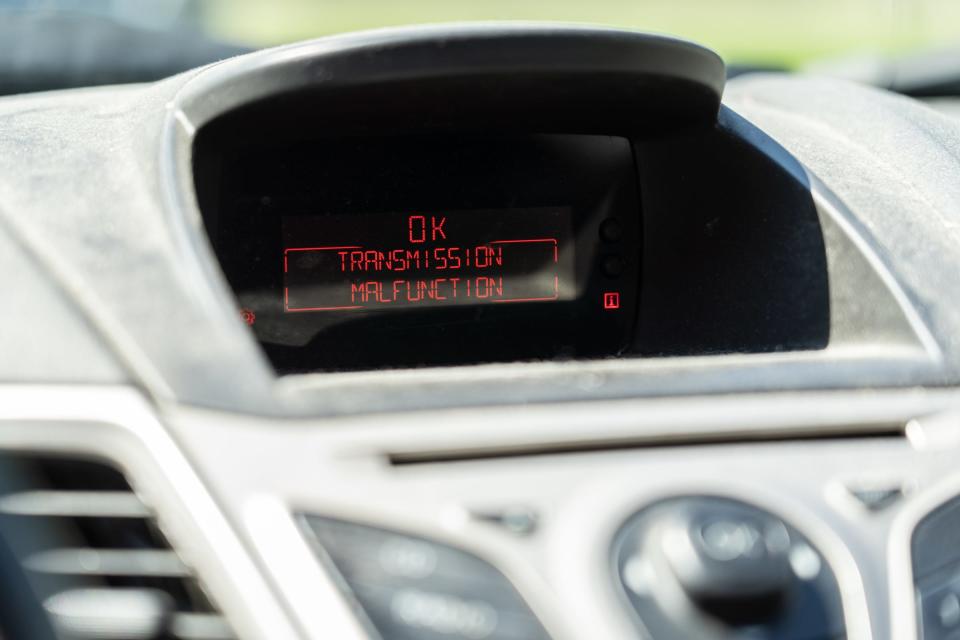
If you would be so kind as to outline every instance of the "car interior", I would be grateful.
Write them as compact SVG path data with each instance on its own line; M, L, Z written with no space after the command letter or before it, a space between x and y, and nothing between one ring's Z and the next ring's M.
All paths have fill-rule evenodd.
M685 38L632 28L537 21L418 24L340 33L268 47L228 45L110 25L103 15L20 15L0 6L0 175L0 637L52 640L630 640L956 640L960 632L960 53L917 54L859 69L771 69L727 62L713 49Z

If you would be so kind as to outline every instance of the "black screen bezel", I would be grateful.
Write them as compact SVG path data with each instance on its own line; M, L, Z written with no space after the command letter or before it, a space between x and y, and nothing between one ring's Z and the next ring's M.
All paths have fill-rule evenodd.
M204 217L225 273L241 304L256 316L253 329L271 362L280 373L359 370L615 356L630 346L639 298L640 212L636 169L631 141L617 136L475 132L458 134L327 137L285 144L263 142L221 145L219 159L220 184L215 215ZM405 210L481 210L548 206L572 208L576 242L576 282L580 294L575 302L423 309L404 312L371 310L358 314L283 314L280 227L283 216ZM604 240L599 227L612 218L620 229L619 237ZM603 295L614 290L620 295L620 309L604 310Z

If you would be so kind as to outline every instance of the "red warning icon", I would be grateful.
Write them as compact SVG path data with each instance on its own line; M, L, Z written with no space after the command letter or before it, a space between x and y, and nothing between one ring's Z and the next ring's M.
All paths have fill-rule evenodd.
M605 310L615 310L620 308L620 296L619 292L606 292L603 296L603 306Z

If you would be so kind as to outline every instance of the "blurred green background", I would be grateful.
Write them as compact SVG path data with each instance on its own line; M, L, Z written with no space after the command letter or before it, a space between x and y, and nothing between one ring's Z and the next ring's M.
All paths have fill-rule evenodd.
M270 45L351 30L416 23L473 20L547 20L585 22L637 28L685 36L718 50L729 61L741 63L797 66L818 59L850 55L895 54L960 42L960 0L463 0L201 0L201 18L211 34L227 40L254 45Z

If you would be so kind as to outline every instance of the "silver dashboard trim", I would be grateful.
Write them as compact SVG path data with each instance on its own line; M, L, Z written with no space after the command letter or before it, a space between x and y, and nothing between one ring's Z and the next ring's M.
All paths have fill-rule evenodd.
M890 621L893 637L908 640L917 640L920 636L916 604L917 600L912 565L912 536L919 523L935 509L960 496L960 472L942 477L930 488L904 508L895 521L891 529L888 550L890 570ZM945 429L951 431L955 441L957 427L960 423L960 413L956 412L916 421L912 426L914 431L936 431ZM929 445L934 438L919 436L915 433L913 438L925 449L938 447ZM957 442L945 443L941 442L941 448L957 455Z
M298 614L301 626L305 628L306 637L317 640L333 638L340 640L365 640L369 636L329 573L324 571L298 528L289 508L277 498L265 494L251 498L246 504L244 522L247 530L277 587Z
M923 391L880 394L786 394L776 397L701 398L681 409L653 400L595 404L478 411L448 411L376 417L281 422L177 407L169 417L178 441L158 419L155 408L134 388L0 386L0 449L98 456L117 461L143 498L154 507L176 550L198 571L228 619L244 638L319 638L324 637L365 638L365 629L298 531L294 511L332 515L439 539L485 556L511 578L557 638L580 637L588 630L627 634L630 619L610 595L609 543L620 523L643 505L664 497L686 493L730 496L766 507L804 531L829 560L841 583L851 640L916 638L909 545L914 525L932 509L960 493L960 474L947 474L960 448L956 439L932 437L919 449L907 438L838 446L832 440L797 443L720 444L708 464L691 466L703 452L696 446L647 451L642 449L540 457L392 467L383 460L384 451L405 442L408 447L443 444L504 438L548 419L562 433L594 416L601 431L620 424L635 433L658 424L663 432L694 421L767 424L776 432L777 418L799 421L836 413L834 420L919 415L911 429L952 430L960 413L956 393ZM888 512L876 514L836 506L826 493L849 475L847 451L863 451L867 475L883 470L918 487ZM518 537L486 524L452 514L520 499L538 495L535 506L544 511L543 526L534 536ZM805 469L794 479L765 487L761 480L780 466L827 454L823 469ZM758 464L748 477L736 479L724 476L741 455ZM580 602L583 616L571 621L563 609ZM654 485L636 484L636 473L656 475ZM571 485L573 494L551 484L550 477ZM222 456L222 447L229 442L232 455ZM264 466L251 475L252 460Z
M960 446L953 442L919 451L901 430L910 419L921 425L960 411L957 392L914 389L900 391L804 393L661 399L431 411L304 420L274 420L180 407L169 421L210 476L212 488L225 496L225 507L258 551L289 541L291 512L307 512L432 538L484 557L507 575L556 637L630 637L634 630L611 590L609 544L622 522L638 508L660 497L689 493L731 496L770 509L806 533L835 568L842 590L851 639L913 640L890 615L904 605L891 598L891 583L903 577L910 555L889 555L891 523L905 510L923 509L931 492L952 469ZM836 500L837 483L889 477L915 489L882 511L870 512ZM520 537L494 525L461 516L465 513L495 511L519 504L538 512L540 525L534 534ZM324 563L314 558L312 566L273 570L275 581L330 587L329 579L316 581ZM288 523L271 544L271 527L253 523L256 514L283 512ZM682 444L676 434L735 434L730 441ZM298 595L294 606L303 626L309 626L317 603ZM505 453L431 463L430 453ZM389 461L392 453L427 454L423 461L397 465ZM901 433L872 438L876 424L900 424ZM536 447L552 442L570 445L567 451L537 455ZM229 437L236 453L228 460L215 449ZM624 436L636 439L636 448L615 446ZM291 557L309 561L301 542Z

